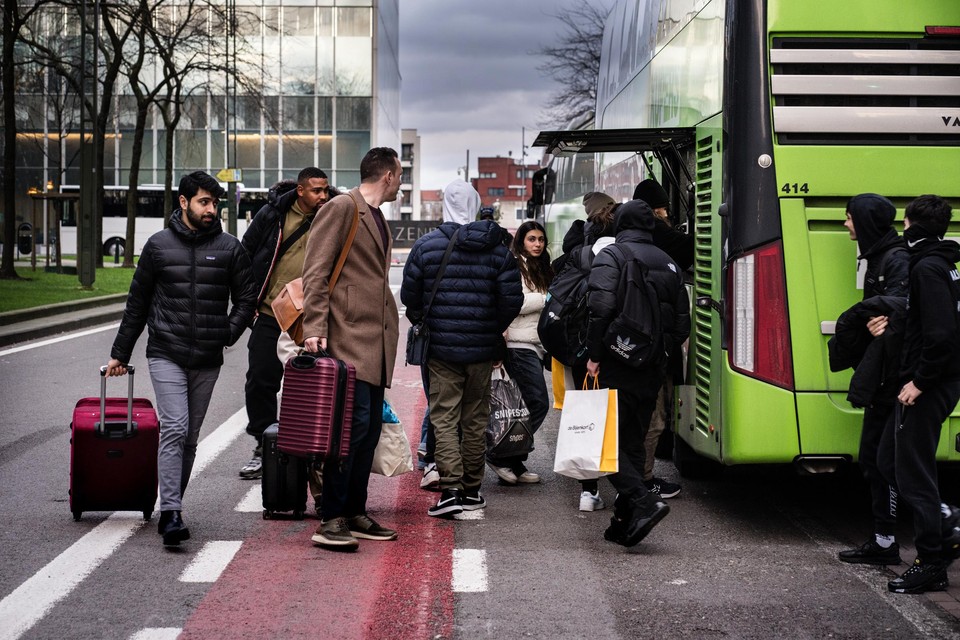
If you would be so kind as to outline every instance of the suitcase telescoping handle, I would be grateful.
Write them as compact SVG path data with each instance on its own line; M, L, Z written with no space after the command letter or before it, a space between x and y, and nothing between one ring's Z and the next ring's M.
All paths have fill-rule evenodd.
M133 421L133 399L135 367L127 364L126 368L129 375L127 402L127 418L125 430L121 433L118 433L109 429L110 426L122 425L122 423L113 423L107 424L105 419L106 411L106 377L107 366L100 366L101 383L100 398L100 419L95 426L95 432L98 436L115 437L128 437L132 436L135 430L135 424Z

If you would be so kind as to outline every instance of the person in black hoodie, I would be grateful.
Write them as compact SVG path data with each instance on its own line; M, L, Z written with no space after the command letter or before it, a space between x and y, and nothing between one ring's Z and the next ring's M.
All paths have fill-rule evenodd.
M866 266L862 300L869 300L877 296L906 297L909 259L903 240L893 227L896 211L894 205L886 198L877 194L865 193L853 197L847 202L845 226L860 250L858 260L866 260ZM878 468L877 451L884 429L893 410L899 386L883 384L872 395L872 401L865 406L859 451L859 465L870 487L872 512L874 523L874 537L859 547L838 552L838 557L842 562L882 565L900 563L899 545L894 541L897 516L897 491L884 478ZM858 343L865 345L879 338L887 329L890 319L887 315L873 315L860 327ZM883 371L875 377L879 380L890 379ZM899 362L898 354L892 354L893 362ZM859 360L854 367L859 369L862 364Z
M674 380L681 381L683 376L681 344L675 344L675 351L671 356L672 367L665 373L645 442L646 456L643 477L648 489L666 499L676 497L683 490L681 485L654 475L654 458L659 441L669 422L670 407L673 401ZM637 184L632 198L648 203L653 211L655 218L655 225L652 234L653 244L669 255L684 272L691 268L694 260L694 236L683 232L673 227L669 215L669 197L661 185L654 179L646 179Z
M950 515L950 508L940 502L936 462L936 452L943 423L960 399L960 276L956 264L960 258L960 245L944 238L951 215L951 207L943 198L924 194L912 201L905 209L904 236L910 256L909 291L901 370L902 387L897 398L899 402L885 432L879 453L881 469L889 483L897 487L901 498L912 508L917 554L914 563L904 574L888 583L888 590L897 593L919 593L947 588L947 568L951 560L942 543L943 520Z
M644 441L664 373L662 363L645 364L637 368L622 363L604 343L607 330L625 306L619 293L621 276L630 260L636 260L647 268L646 280L655 288L660 308L660 317L665 351L669 354L672 344L679 344L688 337L690 329L689 303L680 268L672 259L653 244L654 215L648 204L638 199L619 205L615 217L616 242L602 249L593 260L589 275L588 296L589 320L586 345L589 357L586 365L587 373L598 378L599 387L618 389L619 447L619 471L608 478L618 491L610 526L604 533L605 539L626 546L636 545L669 511L669 507L647 488L643 479L645 452Z
M301 170L296 181L282 181L273 186L268 195L268 202L255 215L243 237L242 244L250 257L258 293L256 304L257 309L248 342L248 367L244 391L248 421L246 432L256 440L253 456L239 471L240 478L256 479L262 476L262 436L266 428L277 421L277 393L280 389L284 364L277 358L277 343L282 331L273 314L271 303L289 282L302 276L305 249L315 215L324 204L338 193L328 182L327 175L317 167L308 167ZM312 492L317 499L318 491L314 485Z
M184 176L179 183L179 208L172 213L167 228L151 236L142 250L122 319L105 372L107 376L125 375L135 345L145 326L150 329L146 352L161 427L158 457L159 494L161 514L157 527L165 546L176 546L191 536L181 517L182 500L194 462L200 430L223 360L223 349L236 343L253 317L256 294L249 259L237 238L223 232L217 213L218 199L225 193L214 178L200 170Z

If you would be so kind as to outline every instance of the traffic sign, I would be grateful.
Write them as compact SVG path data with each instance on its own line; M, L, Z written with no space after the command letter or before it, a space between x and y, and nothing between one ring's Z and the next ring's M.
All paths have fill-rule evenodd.
M238 182L242 181L242 170L234 168L226 168L221 170L216 174L216 178L220 181L225 182Z

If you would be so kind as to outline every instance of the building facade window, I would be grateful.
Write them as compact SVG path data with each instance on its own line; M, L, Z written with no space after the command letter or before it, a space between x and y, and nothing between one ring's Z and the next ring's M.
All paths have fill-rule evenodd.
M505 196L505 188L487 188L487 196Z

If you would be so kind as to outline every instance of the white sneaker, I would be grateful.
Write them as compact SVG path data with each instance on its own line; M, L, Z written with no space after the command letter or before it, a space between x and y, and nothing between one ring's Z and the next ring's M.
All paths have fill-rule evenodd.
M506 467L499 467L487 460L486 465L505 483L511 485L517 484L518 479L515 473L510 469Z
M521 474L515 474L517 479L517 483L524 483L531 484L540 482L540 476L533 472L528 470L524 470Z
M581 511L590 512L605 509L605 504L599 494L599 492L595 493L591 493L588 491L583 491L580 496L579 510Z
M440 491L440 476L435 463L428 463L424 469L423 477L420 484L421 489L432 491Z

